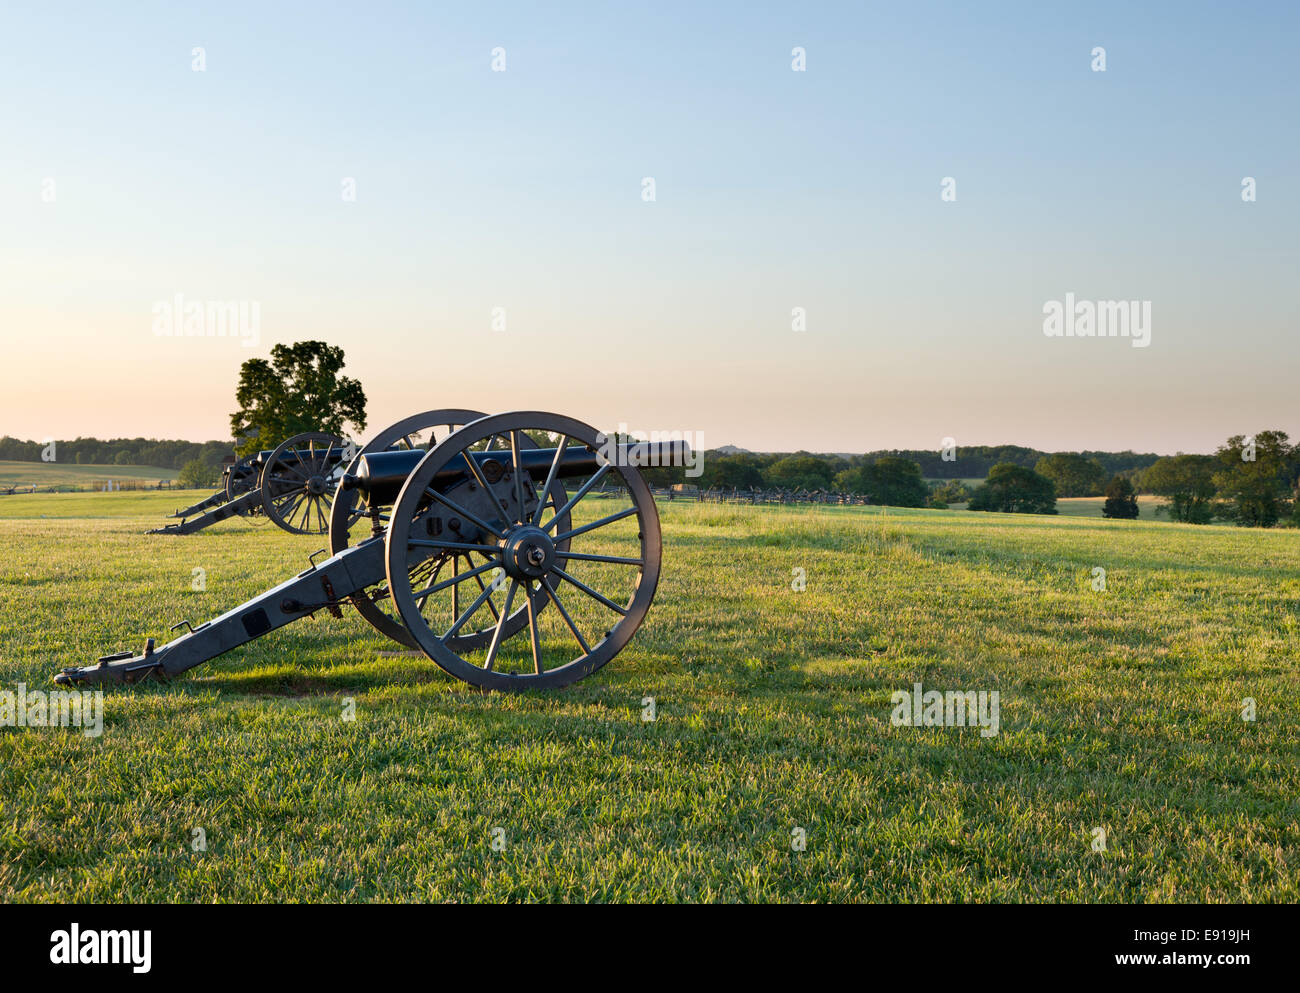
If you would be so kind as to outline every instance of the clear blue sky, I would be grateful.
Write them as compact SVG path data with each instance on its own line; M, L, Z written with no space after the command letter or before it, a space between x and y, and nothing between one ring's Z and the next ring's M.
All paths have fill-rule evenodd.
M1227 435L1277 427L1300 434L1296 402L1300 15L1295 4L758 4L495 4L148 4L6 4L0 11L0 432L39 439L72 434L225 437L239 363L277 343L317 336L342 346L370 397L371 429L429 406L556 409L610 428L703 430L708 444L843 451L1016 441L1050 449L1209 450ZM1151 300L1152 344L1044 337L1041 307L1069 291L1082 298ZM259 348L217 338L158 338L152 308L180 292L189 300L256 300L261 316ZM1258 202L1241 202L1242 177L1256 178ZM808 331L791 331L791 308L806 307ZM807 72L790 71L793 47L807 49ZM342 177L356 177L357 202L342 201ZM1107 71L1090 71L1093 47L1106 48ZM940 201L940 181L956 179L957 201ZM507 330L490 329L492 307L506 308ZM191 71L193 47L205 48L206 72ZM657 201L641 200L644 176L655 177ZM496 46L506 49L506 72L491 71Z

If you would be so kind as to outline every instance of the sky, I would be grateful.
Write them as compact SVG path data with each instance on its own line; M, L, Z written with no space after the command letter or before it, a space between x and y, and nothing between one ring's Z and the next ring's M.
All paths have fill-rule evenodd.
M0 433L36 440L77 437L227 438L239 365L281 343L320 338L341 347L369 397L369 430L434 407L556 410L607 429L692 432L708 446L848 452L1014 442L1047 450L1210 451L1227 437L1275 427L1299 436L1297 294L1300 170L1298 4L1074 3L224 4L4 4L0 24ZM1072 300L1150 302L1150 337L1048 337L1044 306ZM243 304L246 336L223 336L206 303ZM195 335L158 333L195 301L204 315Z

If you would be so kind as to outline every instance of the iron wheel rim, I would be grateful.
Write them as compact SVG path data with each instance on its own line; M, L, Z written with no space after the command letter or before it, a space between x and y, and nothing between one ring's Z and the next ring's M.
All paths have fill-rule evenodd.
M412 545L429 546L430 540L412 537L412 522L430 498L429 484L438 473L475 444L490 437L546 431L562 438L557 447L567 448L575 441L595 452L606 437L587 424L562 415L532 411L493 415L463 427L426 455L406 481L396 501L385 548L389 592L408 629L424 652L449 674L480 688L507 691L557 688L587 677L613 659L630 641L648 613L661 570L662 546L659 518L652 493L636 468L605 462L563 507L553 507L549 519L539 512L535 523L554 533L556 549L566 531L574 532L541 579L522 581L512 576L507 602L523 588L530 613L529 627L535 672L503 672L493 667L502 643L508 638L502 625L481 666L466 659L447 645L449 632L441 634L431 628L417 604L407 566ZM620 564L636 570L625 607L605 597L611 615L619 619L588 642L565 611L560 611L579 650L576 656L556 666L543 667L537 602L560 604L559 590L603 597L600 591L575 582L568 569L580 559ZM640 555L634 558L572 553L573 538L635 515ZM572 528L572 512L598 480L611 473L616 474L627 489L632 508L580 528ZM512 520L501 534L502 540L527 522ZM504 553L499 551L500 563L504 569ZM528 474L512 474L516 480Z

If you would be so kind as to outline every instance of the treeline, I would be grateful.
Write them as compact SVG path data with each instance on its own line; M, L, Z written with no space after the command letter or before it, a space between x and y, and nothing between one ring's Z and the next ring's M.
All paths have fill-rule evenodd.
M1265 431L1252 436L1232 436L1212 456L1183 454L1161 459L1136 479L1140 490L1167 498L1160 510L1179 522L1203 524L1218 520L1245 526L1271 527L1278 524L1300 527L1300 446L1291 444L1285 431Z
M942 507L965 503L970 510L1054 514L1059 497L1104 496L1103 517L1137 518L1137 495L1145 493L1166 498L1156 511L1184 523L1232 522L1243 526L1300 526L1300 445L1293 445L1284 431L1265 431L1253 436L1232 436L1212 455L1161 456L1128 452L1042 453L1018 446L978 449L980 459L970 458L963 448L947 466L962 466L959 476L926 473L937 463L908 457L908 452L875 452L853 457L810 453L770 454L706 452L700 477L688 479L683 468L653 468L645 471L653 484L693 483L701 488L826 491L864 495L873 503L904 507ZM1014 453L1017 461L1007 460L990 465L983 482L972 487L963 482L987 452Z
M1051 454L1030 448L1010 445L959 447L952 461L944 461L939 451L883 450L852 456L805 452L764 454L708 452L704 474L700 479L686 480L680 471L654 470L656 485L671 482L693 482L705 487L832 489L839 474L873 464L883 457L900 458L916 463L926 479L985 478L995 464L1009 463L1032 469ZM55 462L75 464L138 465L178 470L194 459L216 468L233 450L233 443L226 441L197 442L138 438L105 440L81 437L55 441ZM1118 474L1129 475L1153 464L1160 456L1127 452L1078 452L1080 458L1095 461L1102 481ZM40 462L47 444L0 436L0 460ZM1059 495L1097 495L1090 491Z
M1028 469L1036 469L1040 461L1055 454L1021 446L1004 445L1000 446L960 446L951 451L946 461L942 451L930 450L881 450L867 453L861 458L869 462L884 456L904 458L917 463L926 478L939 479L986 478L994 466L1000 464L1012 464ZM1095 461L1100 467L1105 479L1138 471L1152 465L1160 456L1154 453L1084 451L1076 454L1081 458Z
M1212 455L1162 456L1130 452L1045 453L1020 446L980 446L956 449L950 462L934 451L887 450L855 456L802 452L790 453L706 452L700 477L687 478L683 467L646 468L645 474L652 485L693 484L703 489L823 491L864 495L873 503L909 507L969 504L969 509L1054 513L1056 498L1106 495L1109 516L1136 516L1136 495L1143 492L1166 498L1158 511L1184 523L1231 522L1247 526L1300 525L1300 450L1283 431L1265 431L1253 436L1233 436ZM4 436L0 438L0 460L93 465L135 465L186 471L186 480L193 486L211 485L224 459L232 453L231 442L215 441L199 443L180 440L79 438L53 441L53 460L45 456L50 444ZM961 479L985 479L972 489Z
M1291 444L1286 432L1276 430L1231 437L1211 455L1181 454L1160 458L1145 468L1112 475L1104 486L1103 517L1134 518L1138 516L1137 495L1146 493L1166 498L1155 510L1183 523L1204 524L1219 521L1250 527L1300 527L1300 446ZM1006 463L993 467L986 482L973 491L967 509L1054 514L1056 498L1064 491L1085 492L1095 487L1101 470L1096 461L1078 454L1061 453L1041 459L1034 470Z
M842 456L801 452L790 454L725 453L716 451L707 451L702 461L702 475L688 478L683 467L653 467L642 470L650 483L659 486L681 483L696 485L702 489L720 488L731 489L784 489L829 490L833 488L835 477L851 467L852 461Z
M985 479L997 465L1013 465L1045 475L1057 485L1057 496L1101 496L1109 479L1117 475L1131 479L1162 457L1153 453L1118 452L1046 453L1031 448L1007 445L955 449L952 460L943 462L941 452L908 450L881 450L851 456L806 452L765 454L710 451L705 454L702 476L688 480L681 469L650 469L647 473L653 484L692 483L703 489L794 489L862 492L864 473L870 475L879 464L894 473L902 462L916 465L920 477L933 480ZM949 502L963 502L970 490L955 484L936 487L949 495Z
M233 454L233 446L231 442L211 441L201 443L179 440L159 440L142 438L102 440L94 438L81 438L53 441L53 458L43 457L50 444L17 439L4 435L0 440L0 460L28 462L51 461L58 464L99 465L135 465L169 469L180 469L190 462L199 461L213 468L219 467L224 457Z

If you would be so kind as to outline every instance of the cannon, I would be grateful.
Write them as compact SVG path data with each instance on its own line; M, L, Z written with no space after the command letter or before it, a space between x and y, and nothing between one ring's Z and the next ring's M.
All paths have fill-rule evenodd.
M395 425L368 443L347 466L331 509L330 557L196 628L182 620L186 632L159 648L151 637L139 655L126 651L100 658L94 666L66 668L54 679L64 685L130 683L167 679L321 609L337 616L350 603L377 629L406 646L418 649L451 675L483 689L508 691L565 686L598 670L626 646L646 616L657 586L661 560L661 531L653 496L637 467L685 463L690 453L684 442L615 444L587 424L556 414L523 411L482 417L471 411L429 411ZM583 498L610 480L620 486L619 506ZM430 445L412 444L411 434L428 429ZM450 430L438 441L437 426Z
M253 465L254 456L223 466L221 480L218 490L208 497L185 508L177 510L168 517L183 519L233 500L258 484L258 471Z
M223 470L223 488L201 501L170 516L182 518L181 522L150 530L149 534L191 534L230 517L262 515L282 529L295 534L322 534L328 531L331 507L344 462L356 448L340 437L320 432L310 432L293 436L275 449L262 451ZM199 517L188 516L202 511Z

